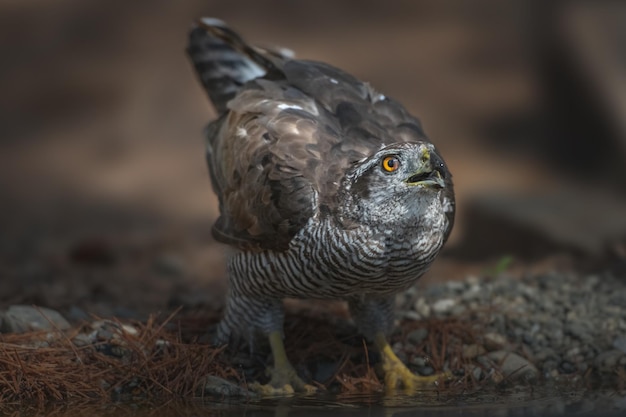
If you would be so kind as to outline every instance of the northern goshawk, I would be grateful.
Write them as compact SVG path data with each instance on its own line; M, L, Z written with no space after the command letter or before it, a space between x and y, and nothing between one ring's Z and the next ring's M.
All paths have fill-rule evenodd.
M262 334L269 339L274 363L269 384L253 386L256 390L267 394L314 390L299 378L286 356L283 343L283 297L346 300L357 327L380 353L387 387L393 390L399 383L409 389L435 379L415 375L396 357L386 339L392 329L394 295L412 286L436 258L454 225L455 202L450 172L434 145L428 140L419 121L400 104L343 71L325 63L294 59L284 51L263 49L248 45L233 30L217 19L204 18L192 29L187 50L201 81L219 115L206 129L207 157L213 188L219 199L220 216L213 227L213 237L238 249L229 260L230 289L225 314L218 327L218 339L225 344L235 337L250 341Z

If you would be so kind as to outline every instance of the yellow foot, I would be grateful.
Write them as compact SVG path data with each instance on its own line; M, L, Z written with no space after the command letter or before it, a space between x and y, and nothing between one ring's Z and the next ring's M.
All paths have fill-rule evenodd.
M286 367L284 366L279 368L274 368L271 372L271 379L269 383L264 385L257 382L253 383L250 387L253 391L265 396L279 396L292 395L297 392L308 394L314 393L318 390L314 386L304 383L291 366Z
M419 376L410 371L395 354L383 335L376 335L375 345L380 352L382 361L382 369L384 373L384 381L387 392L396 390L400 385L406 392L422 389L430 389L436 387L438 382L443 380L448 379L452 376L449 372L427 376Z
M270 371L271 379L269 384L263 385L256 382L250 386L251 390L265 396L280 396L291 395L297 392L311 394L317 391L316 387L304 383L288 360L285 352L281 332L275 331L268 335L274 361L274 368Z

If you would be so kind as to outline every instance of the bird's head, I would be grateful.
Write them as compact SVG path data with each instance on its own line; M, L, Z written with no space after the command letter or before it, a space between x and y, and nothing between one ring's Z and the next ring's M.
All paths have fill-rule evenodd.
M433 145L427 142L408 142L392 144L381 149L373 155L355 163L346 176L342 185L341 196L344 200L342 215L358 221L391 222L401 222L418 220L428 213L443 212L441 194L446 188L451 186L449 171Z

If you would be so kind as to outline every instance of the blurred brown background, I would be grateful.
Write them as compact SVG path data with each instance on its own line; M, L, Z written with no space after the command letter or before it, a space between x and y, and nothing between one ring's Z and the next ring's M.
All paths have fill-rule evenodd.
M223 1L137 1L23 0L0 3L0 19L0 308L13 303L32 303L74 311L124 315L166 310L181 304L220 306L225 285L224 248L211 240L209 228L218 213L205 168L202 129L213 113L184 53L187 32L194 18L213 15L226 21L254 43L289 47L300 57L329 62L352 73L400 101L421 118L429 136L440 147L454 175L459 205L458 225L446 251L426 279L457 279L482 270L508 255L523 269L560 256L623 265L626 213L626 4L609 1L480 0L476 1L358 1L320 2L295 0Z

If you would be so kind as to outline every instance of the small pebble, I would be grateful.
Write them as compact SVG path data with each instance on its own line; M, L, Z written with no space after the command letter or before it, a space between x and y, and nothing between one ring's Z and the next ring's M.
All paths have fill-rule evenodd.
M577 371L577 366L572 363L568 361L563 361L559 364L558 368L561 373L567 374L571 374Z
M500 334L491 332L487 333L483 336L484 342L484 347L489 351L501 349L506 345L507 341L505 337Z
M410 363L414 365L419 368L426 366L427 362L427 360L420 356L415 356L411 359Z
M430 305L426 302L425 298L421 297L419 297L414 306L414 310L423 318L429 318L431 313L431 309Z
M600 353L595 359L595 365L602 371L609 372L614 371L621 357L624 355L621 351L615 349Z
M70 328L69 322L58 312L48 308L25 305L14 305L9 307L7 311L0 317L0 333L21 333L30 331L53 330L64 330Z
M463 345L462 350L462 357L466 359L471 359L483 354L487 351L486 350L482 345L475 344L471 344L469 345Z
M220 398L227 397L245 397L254 396L255 394L234 383L215 376L207 375L203 384L201 384L200 389L199 396L203 396L203 394L215 396Z
M408 333L407 338L407 340L411 343L416 345L421 343L428 335L428 330L424 328L418 328Z
M418 369L418 373L423 376L429 376L434 374L434 368L431 368L433 367L427 365Z
M613 343L613 347L616 349L621 351L621 352L626 354L626 336L622 336L614 339Z
M458 302L454 299L450 298L444 298L446 299L441 299L435 302L432 306L432 310L437 314L444 314L450 311L457 303Z

